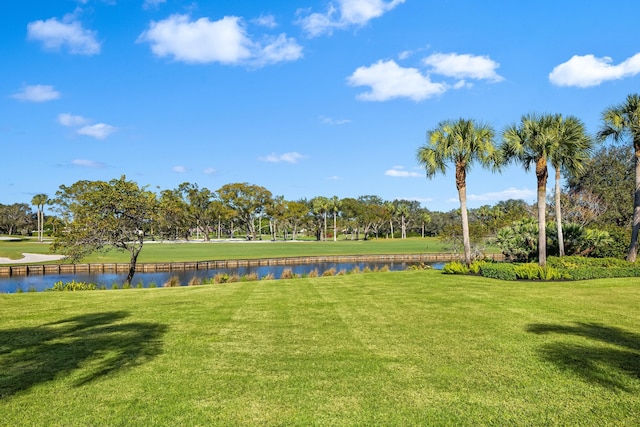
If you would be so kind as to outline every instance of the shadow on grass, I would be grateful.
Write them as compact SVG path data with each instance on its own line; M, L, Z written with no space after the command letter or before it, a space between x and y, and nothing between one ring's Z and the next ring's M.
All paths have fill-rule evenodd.
M67 376L72 376L72 385L80 386L120 370L130 368L148 361L161 353L161 339L167 329L165 325L153 323L126 322L127 312L120 311L83 315L35 327L0 330L0 399L4 399L42 383Z
M544 324L532 324L527 327L527 331L536 334L559 334L585 338L590 341L586 343L566 342L556 342L547 344L540 349L543 358L554 363L561 368L573 371L581 376L587 381L612 389L631 391L630 382L640 380L640 335L618 328L592 323L577 323L573 326Z

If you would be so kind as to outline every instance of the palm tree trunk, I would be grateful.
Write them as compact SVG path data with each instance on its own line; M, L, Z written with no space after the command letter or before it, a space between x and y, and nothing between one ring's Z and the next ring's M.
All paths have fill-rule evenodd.
M628 252L627 261L631 262L635 262L636 260L638 249L638 237L640 229L640 140L636 141L634 139L635 157L635 180L634 203L634 209L632 231L631 241Z
M462 225L463 241L465 262L467 265L471 265L471 260L470 239L469 232L468 215L467 208L466 187L462 187L458 189L461 211Z
M334 225L333 230L334 228L334 234L333 239L335 243L337 240L337 214L334 210L333 220L334 218Z
M557 167L555 173L555 209L557 228L559 255L562 258L565 254L565 249L564 247L563 232L561 214L561 195L560 182L561 176L560 169L561 168Z
M543 268L546 264L546 185L548 174L546 158L542 157L536 162L537 192L538 214L538 247L539 265Z

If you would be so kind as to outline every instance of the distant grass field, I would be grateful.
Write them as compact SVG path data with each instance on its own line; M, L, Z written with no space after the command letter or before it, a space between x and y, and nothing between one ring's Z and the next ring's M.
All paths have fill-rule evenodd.
M408 271L178 288L0 295L0 410L3 425L136 425L323 425L456 425L633 426L640 420L640 279L550 283L511 283L477 277L444 275L436 271Z
M346 255L391 254L448 252L447 247L437 238L411 238L407 239L379 239L351 241L347 240L319 242L314 241L292 242L273 242L266 240L254 242L169 243L146 242L139 258L139 262L169 262L235 259L249 259L303 256ZM19 241L0 241L0 256L19 260L22 252L39 253L49 253L49 245L38 243L32 239ZM113 250L106 253L94 253L82 262L98 263L129 262L128 253Z

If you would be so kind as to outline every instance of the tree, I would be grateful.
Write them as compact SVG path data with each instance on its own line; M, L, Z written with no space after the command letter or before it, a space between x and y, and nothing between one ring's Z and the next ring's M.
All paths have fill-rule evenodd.
M578 197L586 209L598 211L593 216L594 223L601 228L607 228L612 226L628 229L630 237L633 213L633 207L628 201L634 192L634 158L633 147L624 145L616 146L609 145L597 150L591 158L586 162L583 174L568 176L567 185L568 194L570 198ZM566 211L572 214L576 212L574 208ZM628 249L628 240L626 246L626 253ZM570 220L574 222L579 222L575 219Z
M16 233L27 232L32 229L33 223L33 214L28 204L24 203L15 203L11 205L0 205L0 229L4 233L11 235Z
M191 221L190 227L195 225L197 230L201 231L203 235L204 241L210 241L209 233L211 228L211 224L213 217L211 208L214 195L208 188L201 188L196 184L186 182L179 185L176 193L180 194L185 204L187 216Z
M555 145L554 125L555 121L554 116L548 114L542 115L530 114L522 117L519 125L514 124L509 126L503 133L503 141L501 147L505 161L514 161L523 165L526 172L535 164L535 171L537 182L538 228L538 261L540 266L546 266L546 187L548 176L548 162Z
M561 172L563 169L567 172L573 175L580 174L584 169L584 165L591 155L592 145L591 138L587 135L584 125L580 120L573 116L569 116L564 118L560 115L555 115L552 119L552 143L549 155L550 160L555 170L555 213L556 219L559 256L563 257L565 253L562 224L561 195Z
M406 231L406 219L409 214L409 206L403 203L399 203L396 208L396 214L400 216L401 220L401 239L406 239L407 236Z
M456 121L443 121L427 133L427 144L418 150L418 162L425 167L427 178L432 178L438 173L445 173L448 162L455 165L455 180L460 203L465 263L471 264L471 249L470 245L466 190L466 176L473 164L477 161L483 165L496 169L499 165L499 156L494 144L495 133L492 126L461 118Z
M64 217L69 220L64 229L55 238L53 249L67 255L73 263L95 251L113 248L130 252L129 272L124 283L130 284L135 273L138 256L144 245L144 235L154 217L157 206L156 194L132 181L127 181L124 175L119 179L114 179L108 182L100 181L79 181L69 187L62 185L56 193L55 204Z
M233 183L222 186L217 192L221 201L229 208L235 212L235 217L244 225L246 232L246 237L251 240L256 238L255 218L264 211L271 202L272 194L269 190L261 186L244 183Z
M43 243L44 216L44 206L48 201L48 196L45 194L36 194L32 199L32 204L37 206L37 223L38 241Z
M610 138L617 142L627 137L631 138L634 150L635 180L633 211L632 233L627 258L628 262L635 262L638 250L638 234L640 230L640 95L636 94L630 94L623 103L609 107L602 114L603 125L597 136L602 140Z
M326 241L327 233L327 214L330 208L331 201L327 198L322 196L318 196L311 200L313 211L317 214L321 214L323 221L323 229L324 231L322 239L324 241Z
M333 238L334 242L337 241L337 216L340 211L341 207L341 201L337 196L333 196L329 201L329 211L331 211L333 215Z

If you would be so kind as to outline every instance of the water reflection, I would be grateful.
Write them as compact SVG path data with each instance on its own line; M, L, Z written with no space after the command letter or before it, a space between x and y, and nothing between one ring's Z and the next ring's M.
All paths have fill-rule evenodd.
M204 270L195 270L147 273L136 273L131 287L162 287L172 276L177 276L181 285L185 286L194 278L204 280L212 278L217 274L237 275L241 277L247 275L257 275L260 279L271 274L276 280L280 278L284 270L291 270L295 275L304 276L315 270L321 275L328 270L350 272L356 270L362 271L368 269L372 271L387 268L392 271L406 270L412 263L400 262L350 262L346 263L330 262L303 264L285 266L250 266ZM7 293L41 291L51 288L57 282L61 281L65 283L72 281L94 283L100 288L112 289L114 286L121 287L127 273L99 273L89 274L77 273L75 274L45 275L17 276L9 278L0 278L0 293ZM442 268L443 263L433 263L433 268Z

